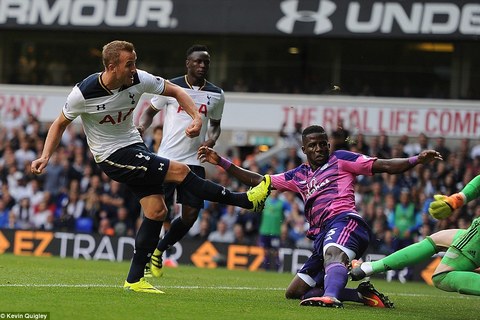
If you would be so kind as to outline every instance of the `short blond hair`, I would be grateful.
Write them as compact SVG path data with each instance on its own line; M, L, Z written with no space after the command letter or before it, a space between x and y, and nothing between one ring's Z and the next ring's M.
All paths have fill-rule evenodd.
M133 52L135 49L133 44L129 42L120 40L115 40L103 46L102 54L102 58L105 69L110 63L114 64L118 64L120 57L120 53L123 51Z

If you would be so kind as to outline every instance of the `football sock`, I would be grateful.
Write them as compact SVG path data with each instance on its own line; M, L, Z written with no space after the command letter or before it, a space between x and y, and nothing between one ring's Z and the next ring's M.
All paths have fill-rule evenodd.
M300 299L302 300L307 299L313 297L319 297L323 296L324 292L324 289L319 287L316 287L312 288L303 295Z
M184 224L182 219L179 217L174 220L171 225L169 230L159 242L157 246L157 249L164 252L177 242L183 238L189 231L190 227Z
M324 296L333 297L338 299L340 291L345 288L348 280L348 271L346 266L340 263L332 263L326 267L325 272L326 273L325 280L325 291Z
M437 251L436 245L430 237L426 237L424 240L406 247L387 256L377 261L362 263L361 268L368 275L375 273L383 272L389 270L399 270L426 260L432 257Z
M152 254L157 244L160 233L162 227L163 221L156 221L145 217L137 233L135 240L135 248L134 253L127 278L127 282L132 283L138 282L144 275L145 265L149 262L151 254Z
M201 178L192 172L189 172L183 181L179 185L188 190L197 197L214 202L238 206L248 209L252 209L253 206L251 202L249 201L246 193L238 193L232 192L224 187L209 180L206 180Z
M349 288L343 288L340 292L338 298L341 301L349 301L363 303L363 299L361 298L360 297L358 292L357 289Z
M480 274L476 273L472 271L451 271L438 274L432 277L432 279L436 287L442 290L450 292L458 292L464 294L480 296Z

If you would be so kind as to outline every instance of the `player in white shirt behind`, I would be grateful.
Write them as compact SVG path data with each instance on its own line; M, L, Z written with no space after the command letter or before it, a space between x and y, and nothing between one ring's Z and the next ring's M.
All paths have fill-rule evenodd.
M171 82L183 88L194 101L202 120L202 130L196 138L187 138L183 132L189 125L189 116L175 99L156 95L151 101L151 105L141 116L138 129L142 132L151 125L153 118L159 111L164 110L163 138L158 151L159 156L185 163L200 177L205 178L205 169L197 158L197 151L202 146L213 147L220 135L221 131L220 124L224 107L224 93L222 89L206 80L210 64L210 55L206 46L202 45L193 45L186 51L186 74L169 80ZM176 202L182 204L182 212L181 217L175 219L164 236L159 242L146 269L145 274L160 277L162 273L162 254L185 236L198 217L200 211L204 205L204 201L179 185L168 183L165 187L165 197L168 209L172 208L176 191Z

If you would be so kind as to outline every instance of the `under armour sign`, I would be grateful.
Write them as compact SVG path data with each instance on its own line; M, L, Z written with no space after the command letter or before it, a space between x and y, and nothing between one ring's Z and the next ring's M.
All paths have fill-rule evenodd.
M39 30L56 29L80 31L144 31L156 33L191 33L214 34L316 36L347 38L391 38L458 39L477 39L480 35L480 0L405 0L401 1L381 0L287 0L269 1L247 0L219 0L203 1L200 6L198 0L55 0L0 0L0 29L32 29ZM205 19L215 13L222 19ZM195 10L185 10L185 8L195 8Z

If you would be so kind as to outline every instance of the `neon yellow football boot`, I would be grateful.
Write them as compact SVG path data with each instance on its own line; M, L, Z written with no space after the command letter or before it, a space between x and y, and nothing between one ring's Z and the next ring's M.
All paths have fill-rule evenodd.
M247 191L247 195L248 199L253 205L252 211L256 212L260 212L264 209L265 201L269 195L271 190L271 178L268 174L264 176L262 181L256 186Z
M156 288L145 280L145 278L141 278L138 282L133 283L129 283L125 280L124 286L124 290L129 291L159 294L164 294L164 292Z
M164 253L156 248L153 253L151 257L150 266L150 271L152 276L158 278L163 276L163 265L162 254Z

